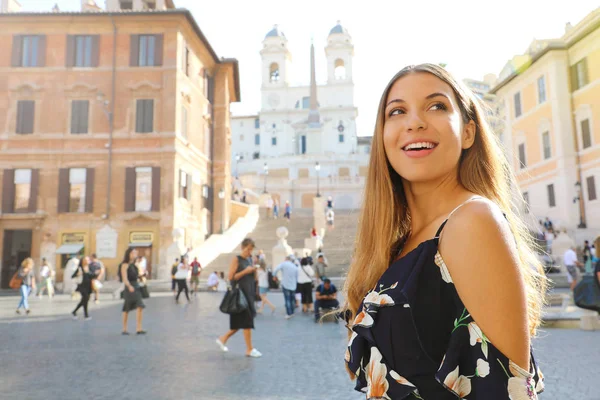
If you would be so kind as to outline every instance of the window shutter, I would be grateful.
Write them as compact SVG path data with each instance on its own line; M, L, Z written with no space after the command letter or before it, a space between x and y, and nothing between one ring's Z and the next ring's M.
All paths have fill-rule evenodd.
M578 89L577 75L577 71L576 64L571 66L570 67L571 89L571 91L574 91Z
M14 177L15 173L14 169L5 169L3 176L2 204L2 213L14 213L14 204L15 192Z
M186 180L187 188L187 200L190 201L192 200L192 188L193 184L192 180L192 176L191 174L187 174L187 182Z
M11 65L13 67L19 67L23 65L21 65L22 59L22 36L20 35L14 35L13 38L12 56Z
M135 206L136 184L136 172L134 167L127 167L125 172L125 197L124 212L131 212L135 211Z
M94 193L95 175L95 168L86 168L86 186L85 213L92 213L93 211L94 198L93 197Z
M139 66L139 35L131 35L130 38L130 66Z
M143 123L144 117L143 119L144 109L144 100L138 99L136 101L136 126L135 130L138 134L139 133L143 132Z
M79 122L79 102L74 100L71 103L71 133L73 134L80 133Z
M160 211L160 184L161 178L160 171L160 167L152 167L152 202L151 211Z
M162 66L163 64L163 51L164 35L162 34L153 35L155 36L154 62L154 66Z
M39 35L38 44L38 54L37 67L45 67L46 65L46 35Z
M67 40L66 61L66 66L69 67L73 67L75 64L75 36L73 35L67 35Z
M34 124L35 108L35 102L31 100L23 100L17 102L17 120L16 133L23 134L28 134L33 133Z
M586 178L587 182L588 192L588 200L591 201L596 200L597 198L596 190L595 185L595 177L591 176Z
M30 194L28 212L33 213L37 213L37 204L39 189L39 169L32 169L31 171Z
M94 67L98 67L99 65L99 53L100 35L92 35L92 39L91 60L91 66Z
M588 77L587 58L587 57L581 60L582 66L583 81L583 85L587 85L589 82Z
M58 206L57 213L64 213L69 212L70 189L69 174L69 168L62 168L59 170L59 174L58 197L57 195L58 202Z
M143 100L144 104L143 123L143 132L150 133L148 132L153 132L153 118L154 100L152 99L145 99L147 100Z

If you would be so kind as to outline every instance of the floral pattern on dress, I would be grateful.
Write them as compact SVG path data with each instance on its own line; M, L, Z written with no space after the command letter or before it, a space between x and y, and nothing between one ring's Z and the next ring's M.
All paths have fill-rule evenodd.
M544 388L543 376L531 352L530 372L526 371L515 364L500 352L489 340L464 306L457 293L448 270L440 254L437 250L430 254L422 267L437 266L441 285L448 285L452 298L443 298L449 304L457 304L454 321L445 354L434 377L441 386L461 399L470 400L538 400L537 396ZM415 282L413 270L406 274L407 282L397 281L391 267L382 277L374 289L367 294L351 327L352 332L345 356L345 360L350 371L355 371L356 379L356 390L365 393L367 399L385 399L394 400L412 398L427 400L436 400L421 397L418 387L411 383L411 376L402 376L392 369L375 343L373 331L377 329L377 316L382 307L412 307L410 293L414 293L414 288L408 287L407 283Z

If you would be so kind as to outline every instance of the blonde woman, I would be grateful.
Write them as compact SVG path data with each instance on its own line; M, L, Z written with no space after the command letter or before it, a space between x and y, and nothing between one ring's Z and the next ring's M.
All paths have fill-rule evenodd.
M22 263L17 273L18 278L21 279L21 284L20 289L21 299L15 313L20 314L21 307L24 308L27 315L30 314L29 304L28 301L28 297L32 291L36 289L36 285L34 273L33 271L34 263L33 259L29 257L25 259Z
M356 380L356 389L365 392L367 398L446 400L464 399L475 400L537 399L536 392L543 390L543 380L531 352L531 339L539 325L545 282L529 238L511 203L517 185L502 152L486 123L479 101L441 67L429 63L405 68L392 79L383 93L377 117L364 200L353 259L345 285L347 314L351 331L345 359L350 373Z

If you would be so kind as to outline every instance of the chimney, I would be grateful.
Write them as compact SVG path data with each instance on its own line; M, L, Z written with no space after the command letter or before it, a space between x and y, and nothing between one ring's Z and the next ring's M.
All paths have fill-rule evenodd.
M565 26L565 33L568 33L573 27L571 23L569 22L567 22Z

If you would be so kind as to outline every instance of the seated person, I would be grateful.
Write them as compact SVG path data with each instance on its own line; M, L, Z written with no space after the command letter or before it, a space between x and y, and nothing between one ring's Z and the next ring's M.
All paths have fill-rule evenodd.
M217 274L214 270L208 277L207 286L209 290L215 291L217 290L217 286L219 282L219 279Z
M339 307L339 303L337 299L337 288L331 283L330 279L325 278L322 284L317 287L316 292L316 301L314 305L315 315L315 322L318 322L320 315L320 308L329 309L336 309Z
M216 288L217 292L226 292L227 290L227 281L225 280L225 276L223 271L219 272L219 276L218 283Z

